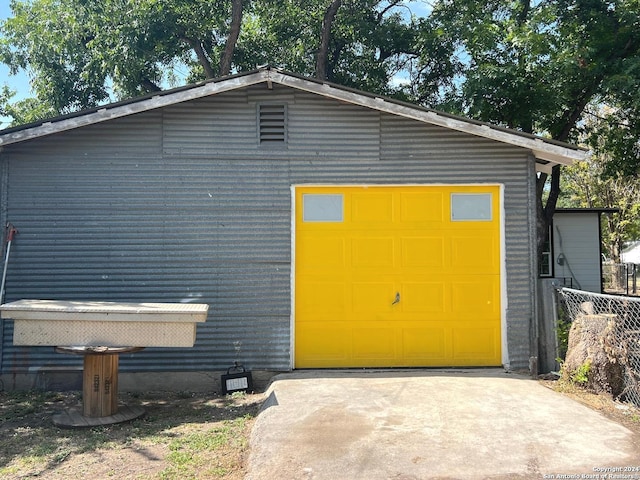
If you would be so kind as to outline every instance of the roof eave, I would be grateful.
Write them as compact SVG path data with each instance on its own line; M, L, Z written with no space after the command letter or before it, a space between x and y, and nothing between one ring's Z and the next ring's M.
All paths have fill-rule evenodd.
M457 117L418 107L406 105L380 97L363 95L359 93L339 88L327 83L319 83L299 77L295 77L275 71L270 71L272 81L277 83L342 101L424 122L512 145L530 150L536 158L554 164L569 165L576 161L587 159L587 151L559 142L547 141L541 137L526 135L500 128L493 128L487 124L467 121Z
M107 106L92 110L86 113L72 116L58 120L54 119L34 126L10 132L0 136L0 147L56 133L139 113L220 93L261 83L267 80L266 72L260 71L250 74L228 78L218 81L207 81L189 88L155 95L131 102L124 102L115 106Z
M75 114L12 130L0 135L0 147L52 134L167 106L265 82L270 85L275 83L341 101L470 134L529 150L538 161L535 165L539 171L549 171L554 164L567 165L587 157L588 152L566 144L478 122L350 89L324 82L287 73L268 67L251 72L205 82L160 93Z

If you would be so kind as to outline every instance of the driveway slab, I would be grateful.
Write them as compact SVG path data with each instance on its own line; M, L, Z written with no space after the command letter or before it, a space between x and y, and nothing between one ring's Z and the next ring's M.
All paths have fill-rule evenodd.
M582 478L612 479L625 472L629 479L640 479L640 453L637 435L593 410L549 389L527 377L494 369L465 370L300 371L276 376L267 393L267 399L252 431L247 480L288 479L321 480L505 479Z

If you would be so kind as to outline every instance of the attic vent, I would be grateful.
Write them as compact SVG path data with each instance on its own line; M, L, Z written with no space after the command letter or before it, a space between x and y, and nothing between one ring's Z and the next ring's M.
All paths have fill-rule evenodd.
M261 145L284 145L286 142L286 105L282 104L261 104L259 107L259 137Z

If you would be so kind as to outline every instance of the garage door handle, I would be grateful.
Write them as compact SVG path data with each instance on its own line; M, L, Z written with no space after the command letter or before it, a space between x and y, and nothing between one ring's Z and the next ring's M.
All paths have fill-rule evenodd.
M400 302L400 296L399 292L397 292L394 300L392 303L392 305L396 304Z

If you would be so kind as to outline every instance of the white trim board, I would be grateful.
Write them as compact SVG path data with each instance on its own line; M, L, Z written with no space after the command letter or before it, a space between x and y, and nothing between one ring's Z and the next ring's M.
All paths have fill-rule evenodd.
M548 171L553 164L569 165L578 160L583 160L588 156L587 152L571 145L552 141L513 130L493 126L417 106L401 103L392 99L375 96L331 84L297 76L270 68L266 68L257 71L216 80L212 80L124 102L107 105L88 111L61 117L44 122L11 129L6 133L0 132L0 147L52 134L196 99L263 83L270 89L274 83L340 101L360 106L489 139L529 150L540 161L539 166L540 171Z

